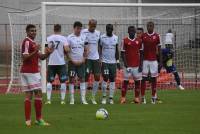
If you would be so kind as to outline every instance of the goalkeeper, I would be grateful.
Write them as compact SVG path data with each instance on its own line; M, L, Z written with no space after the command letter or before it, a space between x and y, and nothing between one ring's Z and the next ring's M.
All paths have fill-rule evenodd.
M173 34L171 30L170 28L166 34L165 39L165 48L162 49L163 63L163 67L166 69L167 73L173 73L175 80L177 84L177 86L180 90L184 90L184 88L180 83L180 78L178 73L176 69L176 67L173 62L173 58L174 54L173 49ZM161 69L162 68L159 68L159 73Z

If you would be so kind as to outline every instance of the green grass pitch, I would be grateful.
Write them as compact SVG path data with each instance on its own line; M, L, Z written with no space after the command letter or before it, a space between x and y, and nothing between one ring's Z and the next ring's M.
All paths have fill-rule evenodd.
M158 104L154 105L150 104L150 96L146 97L148 102L146 105L141 105L131 104L132 96L132 91L129 91L127 96L128 100L128 104L120 105L119 100L120 95L119 90L116 94L115 101L115 105L91 105L81 105L80 101L76 101L76 105L68 105L70 104L62 105L60 103L60 99L59 94L53 94L53 99L51 105L44 105L43 113L44 119L51 123L51 126L47 127L41 127L33 125L31 128L27 128L24 123L24 115L23 102L24 98L23 94L19 95L0 95L0 134L34 134L38 133L43 134L135 134L200 134L200 90L173 91L165 90L161 91L157 91L164 104ZM102 107L107 109L109 113L109 120L96 120L95 117L96 110ZM32 119L34 122L35 113L32 107ZM80 100L78 94L75 100ZM67 94L67 100L69 97ZM148 95L151 93L147 92Z

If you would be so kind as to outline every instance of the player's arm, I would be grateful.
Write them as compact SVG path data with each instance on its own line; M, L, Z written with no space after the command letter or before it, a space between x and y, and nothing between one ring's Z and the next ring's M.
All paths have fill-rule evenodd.
M161 45L159 45L158 48L159 61L159 66L162 67L163 63L162 52Z
M23 61L29 60L30 59L36 54L37 54L40 48L40 46L38 45L36 46L35 51L34 51L31 53L29 53L29 42L26 42L24 48L22 48L22 53L23 51L22 57Z
M119 56L120 58L119 53L118 44L116 44L116 51L115 56L117 63L117 68L120 69L120 65Z
M127 68L127 62L125 56L124 42L122 40L121 47L121 57L123 61L125 67Z
M49 55L55 50L52 48L45 47L45 53L44 54L40 53L39 52L39 56L40 60L44 60L49 57Z
M89 47L88 44L90 43L86 42L85 41L84 47L84 51L83 58L86 59L88 55L89 51Z
M143 59L144 55L143 46L142 44L142 47L139 52L140 52L140 59L139 72L142 72L143 66Z

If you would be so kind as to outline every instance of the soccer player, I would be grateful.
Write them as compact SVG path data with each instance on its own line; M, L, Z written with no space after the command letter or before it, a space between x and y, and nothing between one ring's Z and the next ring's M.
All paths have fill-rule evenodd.
M143 32L144 34L144 29L142 27L138 27L136 30L136 34L137 38L142 38Z
M184 90L184 88L181 84L180 82L180 78L178 72L177 72L175 64L173 62L173 57L174 53L173 50L173 40L174 36L171 30L170 28L166 34L165 39L165 48L162 49L163 65L163 66L167 71L167 73L173 73L175 80L177 84L177 86L180 90Z
M59 76L59 79L61 83L60 87L61 97L61 104L65 104L65 103L66 87L67 74L66 69L64 55L64 50L69 51L69 48L66 37L62 36L61 33L61 25L59 24L55 24L54 27L54 34L53 34L48 37L47 38L48 47L53 49L54 50L50 55L48 64L47 81L47 100L46 104L51 104L52 83L54 81L56 74Z
M147 25L147 32L142 35L143 47L144 60L143 63L143 69L142 73L143 77L141 84L141 91L142 103L145 104L146 104L145 94L146 86L146 81L148 77L149 76L150 76L151 82L152 95L152 99L151 100L152 104L156 104L156 90L158 71L158 67L157 56L155 55L159 54L159 57L160 61L161 61L159 66L162 66L162 56L161 51L160 38L158 34L154 32L154 23L152 22L148 22Z
M103 34L100 38L100 43L101 51L100 51L102 63L102 72L103 80L101 85L103 94L102 103L102 104L106 104L106 95L107 83L109 79L109 93L110 91L109 98L109 102L110 104L114 104L113 98L114 96L115 86L116 68L117 66L118 70L120 68L119 59L118 41L118 37L114 34L113 33L113 25L111 24L107 24L106 27L106 34Z
M70 85L69 83L70 97L70 104L74 104L74 84L76 75L77 75L80 81L80 86L81 100L82 104L88 104L85 97L86 95L85 76L85 60L87 57L88 50L87 45L88 43L85 35L81 34L82 27L82 23L78 21L76 21L73 26L74 30L74 32L67 37L67 39L69 46L70 49L69 54L68 71L69 75L69 79Z
M31 24L30 24L26 26L26 29L27 37L23 40L22 45L22 61L23 63L21 69L21 76L22 88L25 93L24 107L25 109L25 122L26 126L30 127L31 125L31 102L33 95L35 96L34 103L36 115L36 124L42 126L46 126L50 124L46 122L45 122L42 117L42 99L41 82L41 78L39 70L38 61L38 59L45 60L43 59L47 58L51 51L50 49L46 49L46 54L41 54L39 51L40 47L34 40L36 36L36 26Z
M136 30L134 26L129 26L128 28L128 32L129 36L124 38L122 41L121 48L121 56L124 62L124 67L125 65L124 72L124 80L121 93L121 99L120 103L122 104L126 102L126 98L125 98L129 81L129 77L131 76L134 79L135 83L135 99L133 99L133 102L136 103L140 103L140 97L139 99L140 93L140 82L142 79L142 57L140 56L143 56L142 51L142 42L141 38L139 38L135 37Z
M86 35L86 37L88 41L88 55L86 61L86 90L87 88L88 83L87 83L91 73L95 74L94 75L94 80L92 90L92 96L91 98L92 104L97 104L95 97L99 87L100 73L101 68L100 70L99 52L99 46L100 32L96 30L97 21L93 19L89 20L89 25L88 23L89 28L82 31L82 34Z

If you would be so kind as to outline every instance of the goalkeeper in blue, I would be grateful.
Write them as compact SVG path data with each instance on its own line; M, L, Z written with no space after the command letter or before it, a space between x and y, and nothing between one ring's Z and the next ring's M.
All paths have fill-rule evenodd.
M172 32L170 28L166 34L165 39L165 48L162 49L163 63L163 68L165 68L168 74L169 73L173 73L175 80L177 84L177 86L180 90L184 90L184 88L181 84L179 75L176 69L176 67L173 61L174 52L173 49L173 37L174 37ZM162 68L159 68L159 72L160 70Z

